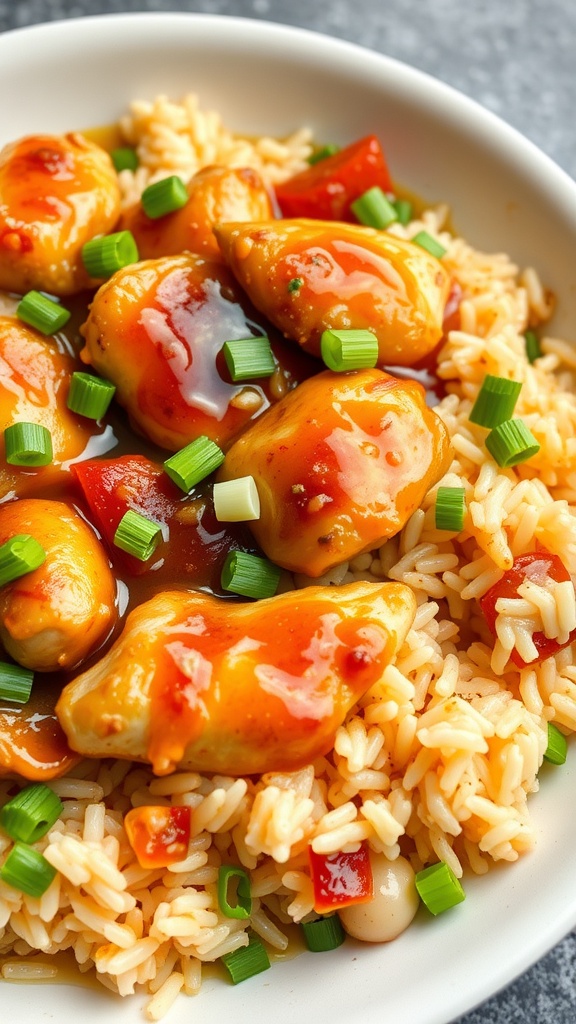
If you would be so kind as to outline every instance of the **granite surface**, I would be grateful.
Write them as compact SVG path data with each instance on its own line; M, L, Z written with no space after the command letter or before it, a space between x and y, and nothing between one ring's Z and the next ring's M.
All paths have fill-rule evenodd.
M361 5L350 0L206 0L200 2L165 0L0 0L0 31L45 21L98 13L175 10L236 15L301 26L343 38L400 59L460 89L516 127L576 178L576 0L362 0ZM461 1019L457 1024L576 1024L576 930L512 985Z

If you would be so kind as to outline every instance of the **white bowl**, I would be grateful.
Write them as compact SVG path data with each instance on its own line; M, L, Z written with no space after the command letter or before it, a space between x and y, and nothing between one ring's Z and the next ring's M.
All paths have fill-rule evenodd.
M345 143L372 131L382 139L395 179L427 200L450 202L455 228L479 249L508 252L520 264L533 264L560 298L555 330L567 337L576 321L576 185L532 145L499 120L449 88L397 62L317 34L258 22L212 16L170 15L120 15L54 23L0 35L0 94L3 98L0 144L29 132L71 130L114 122L134 97L150 98L161 92L177 98L187 91L199 92L203 107L216 107L231 128L252 133L286 134L306 122L320 140ZM576 818L571 812L576 772L569 764L564 770L543 770L541 792L530 801L538 833L537 849L516 865L493 871L489 877L467 882L467 902L438 920L422 917L399 939L388 946L363 946L350 941L333 953L304 955L286 962L236 988L209 979L194 1004L182 997L168 1019L174 1024L199 1014L204 1024L219 1024L225 1018L246 1024L255 1018L289 1024L301 1019L338 1024L446 1024L512 980L576 924L576 875L572 868L576 836ZM24 1024L48 1017L61 1020L81 1013L83 1024L103 1024L111 1013L118 1024L142 1020L140 997L120 1002L102 989L4 985L1 996L4 1015Z

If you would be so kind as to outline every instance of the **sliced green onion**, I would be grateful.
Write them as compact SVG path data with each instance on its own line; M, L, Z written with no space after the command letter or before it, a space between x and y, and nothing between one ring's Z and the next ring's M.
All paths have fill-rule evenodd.
M251 932L248 944L220 957L223 963L227 969L234 984L239 983L266 970L270 967L270 961L265 947L257 935Z
M131 147L118 147L111 152L111 158L114 166L117 172L125 170L135 171L139 165L139 159L136 150Z
M53 450L51 433L43 424L29 422L17 422L10 425L4 430L5 456L7 462L12 465L34 467L44 466L50 464L53 458Z
M507 468L527 460L540 451L540 445L529 429L521 419L512 419L499 424L489 433L485 440L486 447L499 466Z
M0 662L0 699L12 701L21 704L26 704L29 699L32 688L34 677L34 672L19 665L4 662Z
M465 512L465 489L461 487L439 487L436 495L435 512L435 527L439 530L445 530L459 533L463 528Z
M393 202L396 211L398 222L404 226L408 225L412 219L413 215L413 205L409 200L401 198L396 198Z
M296 277L291 279L288 283L287 287L287 291L290 293L298 292L304 284L304 280L300 277Z
M148 186L143 192L141 198L141 203L146 216L152 219L157 219L184 207L188 201L189 197L186 185L178 175L171 175Z
M124 267L138 261L139 257L137 245L131 231L125 230L108 235L92 239L82 247L81 255L85 268L90 276L94 278L107 278Z
M275 371L276 365L268 337L257 336L244 339L238 339L226 342L223 347L223 353L231 378L235 382L262 377L270 377Z
M122 550L132 555L142 561L147 561L155 551L162 538L162 527L156 522L151 520L134 510L129 509L123 516L119 523L114 536L114 544Z
M339 152L340 147L335 144L326 144L311 154L307 159L308 164L311 166Z
M70 319L71 313L57 302L37 291L31 290L22 298L17 307L16 311L17 317L46 335L51 335L60 330Z
M490 374L486 375L469 416L471 422L490 429L511 418L523 383Z
M524 333L526 354L528 360L531 364L543 355L541 348L540 341L537 335L534 331L529 330Z
M440 259L445 255L446 250L435 238L425 231L420 231L412 238L412 242L424 249L437 258Z
M250 879L245 870L237 866L228 864L220 866L218 876L218 900L220 909L225 916L238 919L248 919L252 911L252 901L250 891ZM236 904L231 904L229 898L231 880L237 881L236 890Z
M231 480L214 483L213 494L215 518L220 522L232 522L253 521L260 518L260 502L256 483L251 475Z
M51 884L57 873L56 869L49 863L43 855L30 846L23 843L17 842L13 847L0 870L0 878L6 883L14 888L32 897L37 898L41 897Z
M465 900L465 894L461 884L448 865L444 862L438 862L422 870L415 875L415 885L422 901L430 912L435 916Z
M329 329L323 332L321 336L321 355L324 362L329 369L338 372L375 367L378 360L378 340L371 330L355 329L333 330Z
M17 534L0 546L0 587L34 570L43 564L47 555L44 549L35 538L27 534Z
M373 186L350 204L350 208L361 224L379 229L383 229L398 219L397 211L379 186Z
M11 839L28 843L37 842L52 826L61 814L63 807L62 801L53 790L43 783L34 783L24 788L13 798L0 809L0 825Z
M308 922L301 922L301 927L307 947L312 952L322 952L334 949L341 945L345 939L345 933L337 913Z
M560 765L565 763L567 755L567 739L553 723L548 722L547 728L548 736L547 748L543 756L545 760L555 765Z
M275 594L280 580L281 570L267 559L237 550L228 553L221 574L221 584L224 589L239 595L258 599L271 597Z
M217 469L224 460L224 453L216 443L206 436L202 435L173 455L164 462L164 470L177 486L187 493L198 483Z
M67 407L73 412L93 420L100 420L107 411L114 395L116 388L112 382L88 373L77 371L72 374L67 402Z

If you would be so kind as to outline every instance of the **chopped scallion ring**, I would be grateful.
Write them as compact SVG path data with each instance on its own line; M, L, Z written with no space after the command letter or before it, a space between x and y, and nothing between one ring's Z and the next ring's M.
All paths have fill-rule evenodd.
M116 388L112 382L88 373L77 371L72 374L67 402L67 407L73 412L90 419L97 420L101 419L107 411L114 395Z
M62 801L52 789L43 783L34 783L24 788L14 797L5 804L0 811L0 825L11 839L28 843L35 843L49 830L61 814L63 807Z
M287 287L287 291L290 293L298 292L304 284L304 280L300 277L296 277L291 279L288 283Z
M270 968L270 961L266 949L257 934L249 933L249 944L224 955L220 958L230 974L232 982L237 984Z
M262 336L255 336L250 338L227 341L223 346L223 354L231 377L234 382L270 376L275 372L276 365L268 337Z
M340 147L335 144L327 144L322 147L311 154L307 159L308 164L312 166L317 163L339 152Z
M50 464L53 459L53 449L51 432L44 425L32 422L17 422L10 425L4 430L5 456L7 462L12 465L32 467L40 467Z
M439 530L445 530L460 533L463 528L465 512L465 489L461 487L441 487L437 491L435 507L435 527Z
M565 763L567 755L567 739L553 723L548 722L547 726L548 738L547 748L543 756L550 763L556 765L560 765Z
M114 536L114 544L122 550L132 555L142 561L147 561L155 551L162 538L162 527L156 522L151 520L134 510L129 509L123 516L119 523Z
M108 235L95 238L84 244L81 253L85 268L90 276L94 278L108 278L117 271L138 261L139 257L138 250L134 237L130 231L125 230Z
M218 482L214 484L213 492L214 510L216 518L219 522L237 522L258 520L260 516L260 501L256 483L251 475L227 481Z
M237 866L228 864L220 866L218 876L218 901L220 909L225 916L238 919L246 919L250 917L252 910L252 901L250 891L250 879L245 870ZM232 904L229 898L232 880L236 881L236 902Z
M26 704L29 699L32 688L34 677L34 672L19 665L4 662L0 662L0 699L12 701L21 704Z
M23 296L17 307L16 312L19 319L30 325L45 335L52 335L59 331L70 319L71 313L57 302L49 298L40 292L32 290Z
M471 422L490 429L507 420L511 420L523 383L490 374L486 375L469 416Z
M398 219L398 212L379 186L373 186L350 204L350 208L360 223L378 229L383 229Z
M398 222L403 226L408 225L412 219L413 215L413 205L409 200L401 198L396 198L393 202L396 211Z
M17 534L0 546L0 587L34 570L42 565L46 557L46 553L44 549L35 538L27 534Z
M198 483L215 471L224 461L224 453L216 443L206 436L202 435L173 455L164 462L164 470L177 486L187 493Z
M435 238L425 231L420 231L412 238L412 242L423 248L438 259L440 259L445 255L446 250Z
M542 352L539 338L534 331L529 330L524 333L526 354L528 361L532 364L534 361L542 356Z
M240 595L257 599L272 597L276 592L280 580L281 570L275 565L264 558L237 550L229 552L224 564L221 574L221 584L223 589Z
M41 897L51 884L57 873L56 869L48 862L44 856L32 847L20 842L16 842L7 857L0 871L0 878L15 889L35 898Z
M461 884L446 862L438 862L418 872L415 876L415 885L422 901L430 912L435 916L465 900L465 894Z
M371 368L376 366L378 359L378 341L376 337L371 331L362 329L335 330L329 329L323 332L321 336L321 356L326 366L330 369L337 372L343 372L365 368Z
M499 466L506 468L516 465L527 460L539 452L541 446L529 429L521 419L512 419L499 424L489 433L485 440L486 447Z
M178 175L171 175L148 186L142 193L141 202L144 212L149 219L157 219L184 207L188 201L189 197L186 185Z
M111 152L111 157L115 170L118 172L125 170L135 171L139 165L139 159L136 150L131 147L118 147Z
M337 914L333 914L308 922L301 922L301 927L307 947L310 951L317 952L329 951L340 946L345 941L345 932Z

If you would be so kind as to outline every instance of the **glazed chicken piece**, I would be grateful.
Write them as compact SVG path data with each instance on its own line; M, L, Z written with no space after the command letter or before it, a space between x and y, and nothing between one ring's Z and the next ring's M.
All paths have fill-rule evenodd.
M219 472L219 481L252 475L260 497L260 518L248 523L259 545L272 561L290 570L317 578L334 566L374 548L398 532L421 503L428 489L447 471L452 456L448 432L437 414L426 406L424 389L416 381L394 377L378 369L339 374L325 371L303 383L250 427L231 447Z
M247 384L231 384L221 350L227 340L251 337L257 330L252 317L254 313L228 269L220 263L191 253L138 263L119 271L97 291L87 321L82 329L86 343L80 357L117 385L116 399L127 409L134 426L162 448L177 450L203 434L226 446L251 420L268 406L274 392L281 395L291 383L290 347L279 338L277 368L272 378Z
M75 668L105 638L116 620L116 585L103 550L94 533L79 515L63 502L31 498L0 504L0 545L18 534L32 535L46 551L46 559L41 566L0 588L0 641L8 654L25 667L42 672Z
M157 774L167 774L178 766L201 771L240 775L297 768L331 749L336 730L361 695L378 680L403 641L413 621L416 605L413 592L401 584L356 583L340 588L312 587L252 603L233 603L199 593L165 592L130 613L123 633L103 659L66 686L55 710L72 748L84 755L127 758L150 762Z
M379 366L413 366L433 350L441 339L443 315L450 287L450 278L442 263L420 246L375 229L342 223L302 219L250 224L222 224L214 229L226 261L256 307L282 332L314 355L320 355L320 336L325 329L370 329L379 339Z
M72 295L93 283L84 268L81 257L82 245L94 236L108 233L114 228L120 213L120 194L116 174L109 156L102 148L75 132L63 136L43 135L29 136L6 146L0 154L0 288L20 293L36 289L60 296Z
M190 251L215 259L223 259L213 231L214 224L230 221L265 221L272 218L273 210L269 195L258 173L254 169L211 166L204 168L191 178L187 187L189 199L186 205L177 211L157 219L149 219L139 201L121 216L120 228L131 230L136 240L141 259L150 259Z

